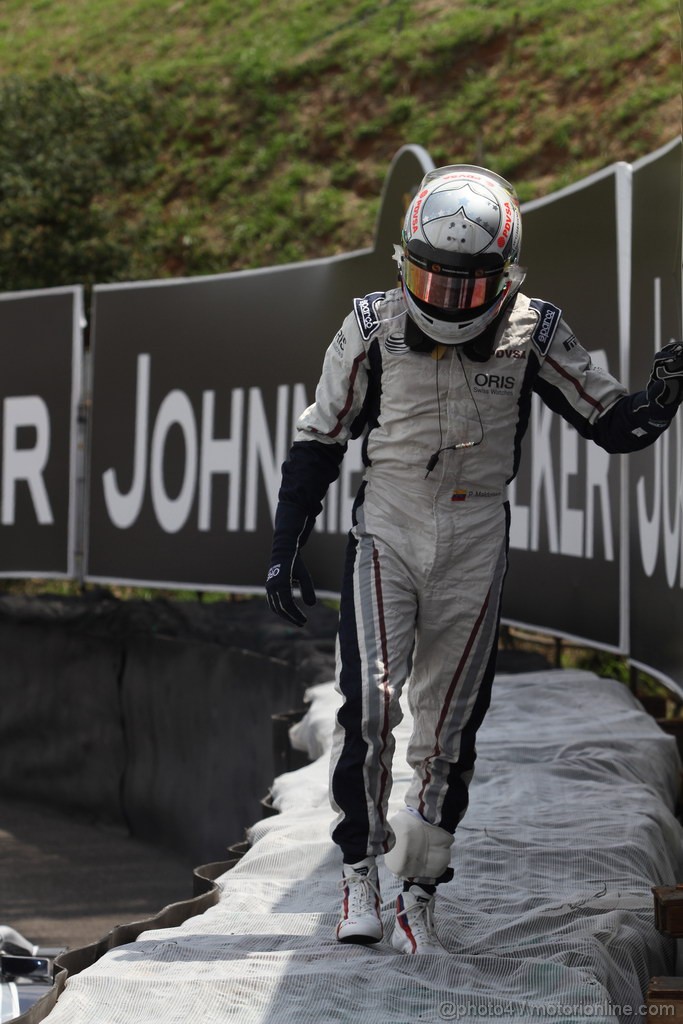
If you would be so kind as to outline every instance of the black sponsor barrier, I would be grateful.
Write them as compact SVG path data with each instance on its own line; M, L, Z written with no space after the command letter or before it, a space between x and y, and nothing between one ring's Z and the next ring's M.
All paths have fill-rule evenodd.
M576 431L534 396L528 432L524 440L520 473L510 489L512 519L510 563L503 606L503 616L558 633L573 634L610 648L625 650L626 639L621 613L627 583L623 571L621 516L622 461L581 438ZM616 165L577 184L523 208L522 262L528 269L523 291L558 305L581 344L591 353L594 361L622 379L621 341L624 329L620 290L619 237L620 216L628 215L628 200L623 180L628 174L627 165Z
M656 446L635 456L630 463L630 651L633 661L648 665L683 684L683 529L682 513L683 419L680 413L672 426ZM681 339L681 144L675 144L633 164L633 237L631 259L631 379L636 382L647 379L653 354L669 341Z
M73 577L76 521L77 426L78 404L81 390L82 316L82 288L76 287L0 294L0 396L2 403L0 422L0 576Z
M274 753L272 716L302 706L306 685L333 677L336 612L322 604L313 609L307 633L278 624L262 600L220 603L119 601L105 595L90 594L78 599L0 597L0 649L3 653L3 670L0 674L0 791L21 799L45 803L100 821L127 827L135 836L177 851L191 864L221 859L229 845L243 839L244 829L263 815L260 800L279 770Z

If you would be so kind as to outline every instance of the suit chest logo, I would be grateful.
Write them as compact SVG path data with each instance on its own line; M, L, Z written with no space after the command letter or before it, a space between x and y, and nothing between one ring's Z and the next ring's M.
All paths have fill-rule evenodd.
M472 384L474 393L485 394L500 395L508 397L513 397L517 379L513 374L507 374L500 372L489 372L479 371L474 375Z

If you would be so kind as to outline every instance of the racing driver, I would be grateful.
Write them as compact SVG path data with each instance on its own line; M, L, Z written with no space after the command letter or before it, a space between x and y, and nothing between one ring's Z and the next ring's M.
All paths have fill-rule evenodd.
M386 867L403 881L390 942L397 950L410 954L445 952L434 930L435 887L453 876L449 864L454 832L466 809L475 756L475 736L489 705L495 663L502 588L506 570L509 511L505 489L516 474L533 393L587 437L611 453L636 451L653 443L668 427L683 396L683 344L671 344L657 354L646 389L632 394L606 372L595 367L554 304L523 294L524 270L520 267L521 219L515 189L495 172L472 165L451 165L428 172L409 207L395 258L399 266L399 287L357 299L327 351L314 403L302 413L282 475L266 589L271 609L299 627L307 621L292 592L296 584L306 605L316 601L313 585L301 554L330 483L337 478L348 440L363 434L364 477L355 501L341 589L336 685L343 699L337 714L331 760L332 839L341 849L343 901L336 937L342 943L377 944L384 936L376 858L384 854ZM409 675L408 699L414 722L407 757L413 773L403 808L386 820L392 780L393 731L401 717L399 698ZM506 357L504 386L500 386L501 355Z

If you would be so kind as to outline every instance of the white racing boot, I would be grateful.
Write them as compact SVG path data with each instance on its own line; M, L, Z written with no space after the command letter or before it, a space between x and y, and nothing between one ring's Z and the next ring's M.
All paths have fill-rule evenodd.
M438 939L434 927L433 915L435 896L426 892L417 884L411 884L409 891L398 894L396 910L396 921L392 937L392 946L398 951L408 954L444 954L448 952Z
M374 857L368 857L353 865L343 864L343 875L340 885L343 889L342 916L336 930L337 939L342 943L370 944L378 942L382 939L383 929L380 913L380 895L378 873Z

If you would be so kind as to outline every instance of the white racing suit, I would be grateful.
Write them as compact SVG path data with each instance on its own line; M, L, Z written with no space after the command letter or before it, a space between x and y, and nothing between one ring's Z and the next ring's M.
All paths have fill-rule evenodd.
M356 499L342 584L336 682L344 700L338 712L331 763L331 801L338 815L331 834L348 863L389 851L394 838L385 816L392 782L393 729L402 717L398 699L409 676L407 695L415 724L407 755L414 774L405 801L428 822L453 833L466 808L475 758L475 736L488 707L494 670L502 589L507 564L508 512L505 487L515 475L533 392L586 436L612 452L637 450L653 442L666 426L632 410L637 403L610 374L595 368L554 305L518 294L497 327L488 358L469 358L463 346L437 346L432 353L412 350L405 344L405 307L400 289L359 298L327 351L315 401L297 421L297 439L284 466L280 499L306 509L312 523L329 483L336 477L348 439L364 431L364 479ZM441 448L435 467L427 474L428 459Z

